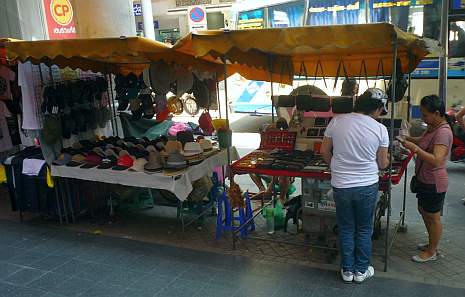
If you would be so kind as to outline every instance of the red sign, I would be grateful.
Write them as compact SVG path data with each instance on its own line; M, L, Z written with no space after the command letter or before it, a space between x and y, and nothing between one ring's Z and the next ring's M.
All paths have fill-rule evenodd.
M72 39L77 37L75 24L74 21L74 14L72 6L69 0L43 0L48 30L49 39Z

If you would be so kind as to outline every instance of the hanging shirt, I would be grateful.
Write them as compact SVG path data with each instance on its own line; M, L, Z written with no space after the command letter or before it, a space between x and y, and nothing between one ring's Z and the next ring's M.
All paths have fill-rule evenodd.
M25 63L18 63L18 85L21 86L22 96L23 119L22 128L26 130L38 130L42 129L42 114L40 108L42 101L41 95L42 89L42 79L44 84L46 84L50 81L46 66L43 67L41 80L41 71L39 65L34 65L30 62Z
M10 81L14 81L15 79L15 74L12 70L5 66L1 65L0 66L0 100L11 100L11 98Z
M0 101L0 152L10 151L13 147L10 135L6 118L11 116L11 114L3 101Z

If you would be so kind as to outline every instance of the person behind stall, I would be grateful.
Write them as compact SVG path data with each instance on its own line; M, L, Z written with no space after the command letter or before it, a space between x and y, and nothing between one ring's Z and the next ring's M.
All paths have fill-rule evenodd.
M279 200L283 206L287 198L287 194L289 190L291 183L291 178L282 176L280 177L270 177L257 174L249 174L250 177L259 190L259 193L256 195L264 195L270 197L273 193L273 188L276 183L279 182ZM286 130L289 128L287 123L284 118L279 118L276 123L269 126L266 130L278 129L279 130ZM267 182L269 186L265 186L263 181Z
M372 245L371 238L373 231L373 219L375 207L378 196L378 171L387 167L389 163L388 156L389 138L387 128L375 120L381 115L386 113L387 96L381 89L373 88L366 91L356 99L353 113L337 115L333 118L326 129L321 148L321 152L325 161L330 164L331 172L331 179L336 207L336 215L341 253L341 278L346 282L354 281L360 283L374 275L374 267L370 265Z
M355 78L345 78L345 79L342 84L341 93L342 96L349 96L354 97L352 96L358 95L359 90L359 86Z
M435 95L425 96L421 101L420 108L422 119L428 126L426 132L420 137L406 137L406 141L402 145L416 154L415 174L417 181L417 190L418 208L428 232L429 240L427 244L419 244L417 249L421 250L421 254L411 257L414 262L422 263L437 260L437 251L442 231L441 213L448 186L448 176L446 168L447 160L450 154L453 140L453 134L445 116L445 102Z

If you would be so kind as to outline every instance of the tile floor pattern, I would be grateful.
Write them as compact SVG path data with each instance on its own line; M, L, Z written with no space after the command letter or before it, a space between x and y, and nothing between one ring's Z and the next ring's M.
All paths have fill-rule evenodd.
M0 222L0 296L11 297L34 297L93 296L97 297L134 296L139 297L154 296L213 296L217 297L226 296L264 296L268 297L305 296L319 297L326 296L394 296L398 297L409 296L433 297L442 295L453 297L465 296L465 289L446 287L377 277L361 285L342 283L335 271L317 269L295 264L273 263L255 260L239 256L223 255L130 240L91 235L66 230L4 221Z

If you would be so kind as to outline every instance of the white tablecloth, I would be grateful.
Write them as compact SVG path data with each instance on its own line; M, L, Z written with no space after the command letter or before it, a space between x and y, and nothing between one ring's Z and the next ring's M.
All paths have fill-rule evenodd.
M186 200L192 189L192 182L193 182L208 174L211 174L215 167L227 165L227 151L223 150L208 158L201 163L190 167L185 171L176 176L167 176L162 173L149 174L141 172L118 171L93 168L87 169L76 167L58 166L52 165L51 169L53 177L60 177L91 181L137 187L168 190L173 193L182 201ZM231 161L239 159L238 152L234 146L230 150Z

